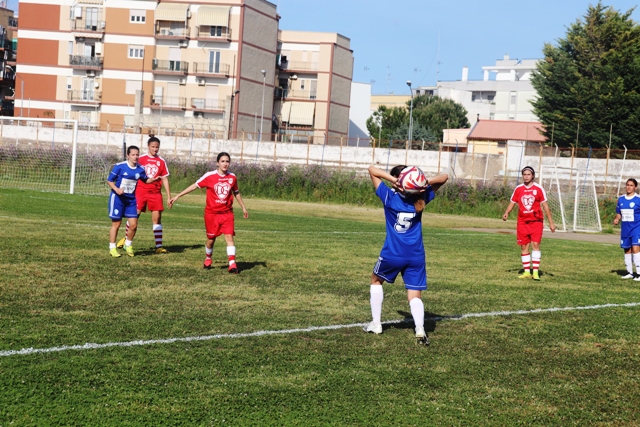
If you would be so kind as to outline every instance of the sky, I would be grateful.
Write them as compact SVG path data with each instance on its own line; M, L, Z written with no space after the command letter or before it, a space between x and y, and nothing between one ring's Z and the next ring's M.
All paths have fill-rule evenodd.
M463 66L469 66L469 80L483 79L482 66L493 65L507 53L512 59L534 59L542 57L542 49L545 43L555 44L558 39L565 37L568 26L584 16L592 0L448 0L444 1L420 0L269 0L278 6L280 29L306 31L336 32L350 39L354 57L353 81L372 84L372 94L409 94L407 80L412 81L412 86L435 85L436 81L460 80ZM624 12L636 7L640 0L609 0L602 3ZM19 0L8 0L8 8L16 10ZM632 13L633 21L640 22L640 9Z
M280 28L286 30L336 32L350 39L354 57L353 82L372 83L372 94L409 94L407 80L412 81L412 87L423 85L435 85L436 81L461 80L463 66L469 66L469 80L481 80L483 76L482 66L493 65L507 53L511 59L541 59L544 43L556 44L557 39L564 38L568 27L583 17L592 1L582 0L445 0L269 0L278 5L278 12L281 16ZM616 0L602 3L622 12L635 8L640 0ZM633 21L640 22L640 10L636 10L631 14Z

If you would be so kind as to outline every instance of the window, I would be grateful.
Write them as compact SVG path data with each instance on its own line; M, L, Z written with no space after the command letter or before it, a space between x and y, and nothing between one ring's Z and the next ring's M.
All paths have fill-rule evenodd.
M144 56L144 47L142 46L133 45L129 45L128 50L128 57L131 58L138 58L142 59Z
M517 97L516 92L511 92L510 95L510 104L515 106Z
M222 35L222 31L223 27L219 26L211 26L210 29L210 36L217 37L221 37Z
M211 73L219 73L220 71L220 56L221 52L219 51L215 51L211 50L213 51L209 51L209 57L208 72Z
M142 90L142 82L139 80L127 80L126 82L125 93L135 95L136 91L141 90Z
M72 88L72 77L68 76L66 79L66 82L67 90L71 90Z
M493 101L494 101L495 95L491 94L492 95L488 95L487 98L490 102Z
M73 41L69 41L68 44L68 54L72 55L73 53Z
M131 9L130 12L130 22L133 23L138 23L142 24L146 22L146 11L144 10Z

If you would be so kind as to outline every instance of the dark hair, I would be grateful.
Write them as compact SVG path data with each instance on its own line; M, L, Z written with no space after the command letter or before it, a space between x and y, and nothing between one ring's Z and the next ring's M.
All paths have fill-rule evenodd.
M160 142L159 138L158 138L154 136L153 136L151 137L150 137L147 143L148 145L153 142L156 142L160 144Z
M215 161L219 162L221 158L225 156L229 158L230 161L230 155L226 152L220 152L217 157L217 160Z
M140 151L138 147L133 145L127 148L127 155L130 155L130 152L133 150L135 150L139 152Z
M629 178L626 182L627 183L631 181L634 185L636 188L638 185L637 180L633 178Z
M398 178L400 174L407 166L405 165L398 165L391 169L390 174L392 176L396 178Z
M522 169L521 174L522 174L527 170L531 171L532 174L535 178L535 170L530 166L526 166Z

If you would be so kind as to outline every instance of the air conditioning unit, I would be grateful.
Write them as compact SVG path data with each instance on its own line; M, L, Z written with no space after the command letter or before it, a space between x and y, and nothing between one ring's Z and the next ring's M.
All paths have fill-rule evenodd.
M93 70L87 70L86 72L86 76L89 77L95 77L96 75L95 71Z
M198 79L197 81L198 85L203 86L206 84L206 80L204 79Z
M178 81L179 84L182 85L186 85L187 81L187 79L185 78L180 78Z
M187 48L188 46L188 41L186 40L180 40L178 44L179 46L179 47L183 48Z
M106 27L106 21L101 21L101 29L105 29Z

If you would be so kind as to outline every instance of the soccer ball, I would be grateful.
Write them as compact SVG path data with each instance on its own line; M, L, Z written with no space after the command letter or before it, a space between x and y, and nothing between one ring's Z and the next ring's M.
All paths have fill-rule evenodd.
M414 194L419 192L425 189L427 185L427 179L423 172L418 168L414 166L410 166L402 170L398 178L398 186L404 189L405 193L410 194Z

